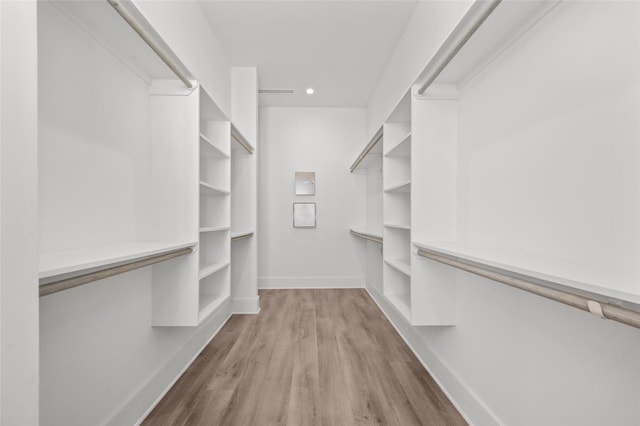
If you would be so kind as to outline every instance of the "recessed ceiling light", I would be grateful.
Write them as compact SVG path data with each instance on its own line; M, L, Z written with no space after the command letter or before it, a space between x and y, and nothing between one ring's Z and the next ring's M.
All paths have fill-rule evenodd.
M314 94L314 89L312 88L307 88L306 90L306 94L310 95Z

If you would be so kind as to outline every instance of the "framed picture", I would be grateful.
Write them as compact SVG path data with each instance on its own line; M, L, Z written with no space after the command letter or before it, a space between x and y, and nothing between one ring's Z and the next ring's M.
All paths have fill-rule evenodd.
M316 228L316 203L293 203L293 224L294 228Z
M295 172L295 195L315 195L315 172Z

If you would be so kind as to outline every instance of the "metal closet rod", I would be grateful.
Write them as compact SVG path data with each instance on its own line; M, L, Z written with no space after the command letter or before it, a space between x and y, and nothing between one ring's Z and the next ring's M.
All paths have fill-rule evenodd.
M178 257L192 253L193 249L188 247L140 259L134 259L126 263L116 266L69 278L64 279L41 285L39 288L39 296L41 297L87 284L96 281L144 267L169 260Z
M251 146L247 144L243 138L243 137L239 135L234 131L232 130L231 132L231 136L239 143L241 147L245 149L249 154L253 154L253 150Z
M255 232L247 232L249 233L242 234L231 238L232 243L233 242L241 240L246 239L253 237L254 233Z
M350 234L356 237L360 238L374 242L381 244L383 244L383 239L376 236L371 235L362 233L356 231L350 230Z
M416 251L418 255L495 281L580 309L596 315L602 318L619 322L633 327L640 328L640 312L629 309L609 303L592 299L582 295L548 287L540 284L525 275L512 273L508 275L497 270L480 264L471 264L456 258L449 257L439 253L420 248Z
M454 58L467 42L501 2L501 0L491 0L487 1L476 1L472 7L476 9L473 13L474 17L467 21L461 22L454 30L434 56L427 66L428 68L426 80L420 87L417 92L418 95L422 95L449 63Z
M120 15L129 25L146 43L156 54L176 75L185 85L187 88L191 89L194 87L192 83L173 61L163 50L137 20L120 4L119 0L106 0Z
M350 168L350 172L354 172L358 166L376 145L383 137L383 129L381 128L375 135L363 151Z

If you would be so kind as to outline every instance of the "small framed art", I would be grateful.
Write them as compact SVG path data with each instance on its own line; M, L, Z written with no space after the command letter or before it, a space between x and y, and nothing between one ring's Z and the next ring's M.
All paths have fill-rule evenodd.
M293 203L293 224L294 228L316 228L316 203Z
M315 195L315 172L295 172L295 195Z

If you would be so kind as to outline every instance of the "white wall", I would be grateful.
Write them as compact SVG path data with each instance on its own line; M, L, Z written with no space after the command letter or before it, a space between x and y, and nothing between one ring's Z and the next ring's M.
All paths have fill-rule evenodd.
M135 0L134 2L140 11L175 54L193 75L205 88L214 101L227 117L231 117L231 83L230 64L223 50L221 45L207 21L199 3L195 1L161 1Z
M469 0L451 1L426 1L422 0L417 6L409 22L372 95L367 106L367 138L370 139L380 127L400 101L402 97L420 74L430 59L465 13L473 2Z
M357 243L349 233L349 226L361 224L364 214L366 177L361 174L351 174L348 167L352 161L351 154L355 151L354 147L363 146L365 142L365 110L333 108L261 108L259 113L261 150L259 161L259 227L261 234L259 245L259 287L354 287L363 285L362 260L358 258ZM294 229L292 225L292 204L294 202L317 202L317 229ZM294 171L316 171L316 196L294 196Z
M38 402L38 336L37 213L37 53L36 8L35 2L2 2L0 4L0 245L0 424L34 426L39 423Z

